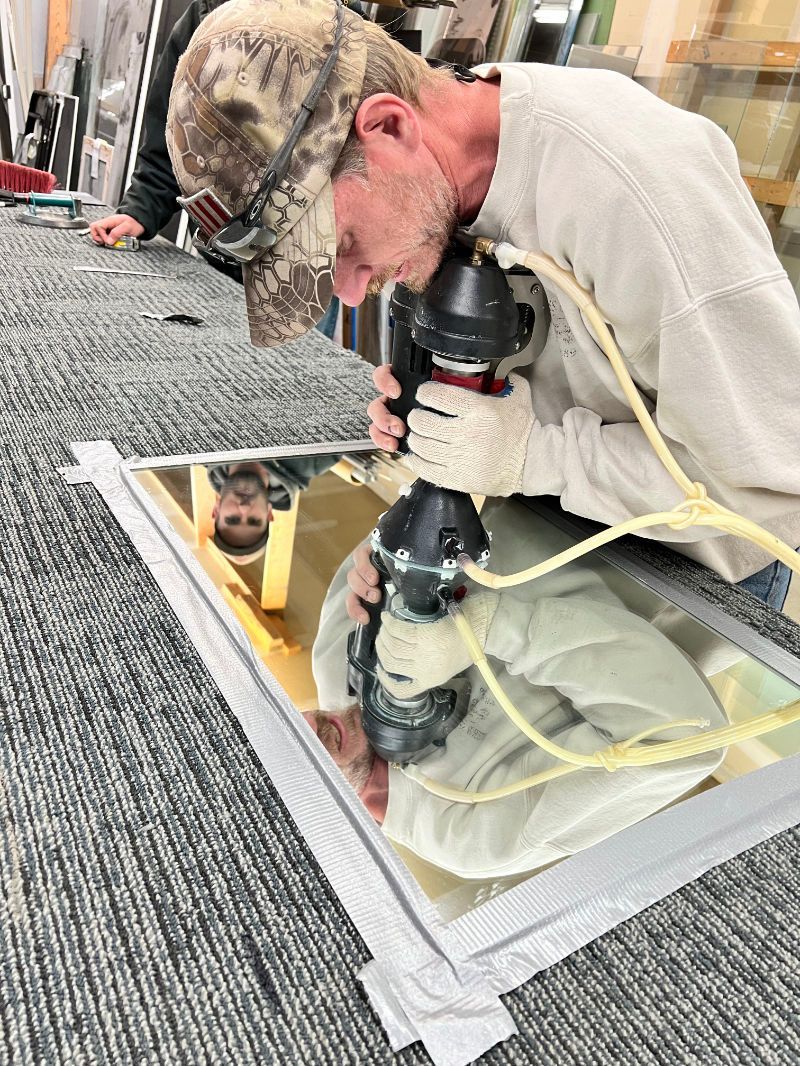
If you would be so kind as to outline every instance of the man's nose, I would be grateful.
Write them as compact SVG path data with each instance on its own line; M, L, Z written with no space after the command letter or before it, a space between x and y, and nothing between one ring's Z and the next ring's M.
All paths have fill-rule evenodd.
M371 268L367 265L352 267L342 264L341 267L337 264L334 282L334 293L345 305L353 307L360 305L366 297L366 291L372 276Z

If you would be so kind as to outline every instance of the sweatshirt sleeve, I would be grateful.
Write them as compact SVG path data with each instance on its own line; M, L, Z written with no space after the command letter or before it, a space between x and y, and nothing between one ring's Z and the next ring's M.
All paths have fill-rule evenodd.
M489 633L486 652L506 664L507 675L521 675L530 686L515 684L517 709L557 743L571 751L589 754L650 728L665 727L677 718L706 717L714 729L725 725L724 713L705 682L689 659L649 624L627 610L581 596L545 597L531 604L504 594ZM537 868L584 849L664 807L704 779L721 760L720 750L655 766L623 768L612 773L599 769L582 770L487 804L467 805L441 800L395 771L390 778L389 805L383 831L420 856L464 878L501 876ZM482 740L487 762L479 788L510 784L554 765L557 761L529 741L509 740L504 729L499 740L489 734ZM552 730L538 720L540 689L553 689L564 699L548 720L560 723ZM657 731L653 739L670 741L695 732L693 728Z
M658 730L643 743L675 740L697 733L695 728L661 729L679 718L705 718L713 730L728 723L715 696L688 658L644 620L626 610L579 599L542 599L535 604L526 626L512 625L503 639L509 674L522 673L532 685L550 686L567 699L574 713L573 722L553 737L564 749L587 754L650 729ZM719 749L687 758L650 766L621 768L612 773L599 769L579 771L529 791L527 816L519 834L523 845L534 856L548 848L563 855L575 853L650 815L677 799L709 775L722 759L724 751Z
M175 198L181 194L175 179L166 144L165 132L170 93L178 61L208 9L206 0L194 0L170 33L159 61L149 92L145 110L143 138L131 182L117 210L133 217L145 227L144 239L152 239L169 220L178 208Z
M762 523L794 511L800 494L800 448L794 420L800 407L800 314L794 293L782 272L748 282L701 303L663 325L637 361L640 379L653 378L658 398L652 414L674 455L689 476L704 483L710 496ZM566 412L560 425L533 425L522 482L525 495L557 494L566 510L612 525L651 511L673 508L684 496L659 460L637 422L604 423L595 412L578 406ZM657 539L688 542L724 535L717 529L695 526L679 532L660 526L640 533Z
M486 641L486 653L504 662L509 675L523 675L530 685L551 687L567 699L576 714L582 752L589 752L626 739L643 730L664 726L678 718L701 717L722 725L723 715L705 680L684 653L646 621L625 608L581 597L543 597L531 603L502 595ZM681 730L670 731L657 739L676 739L689 733Z

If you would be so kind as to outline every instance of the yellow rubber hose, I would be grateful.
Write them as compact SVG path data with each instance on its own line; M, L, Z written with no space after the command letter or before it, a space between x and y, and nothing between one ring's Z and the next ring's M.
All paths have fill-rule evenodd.
M488 250L505 270L514 265L522 265L559 286L577 305L592 326L635 415L654 451L668 472L686 495L685 500L670 512L661 512L632 519L604 531L536 566L512 575L497 575L481 569L467 556L461 555L459 562L465 573L477 583L492 588L506 588L534 579L580 557L590 551L623 535L656 525L666 525L674 529L682 529L694 524L709 525L757 544L784 563L796 573L800 574L800 557L790 546L760 526L710 499L703 484L692 480L682 469L672 454L645 405L604 318L587 291L582 288L572 274L558 266L549 256L520 250L507 243L489 243Z
M611 772L624 767L656 765L702 754L775 730L800 719L800 699L781 709L760 715L746 722L696 734L678 741L660 741L645 745L640 743L653 734L676 728L707 727L709 721L702 719L682 719L649 728L628 739L588 755L575 753L552 742L528 723L501 687L465 615L454 601L447 607L470 653L472 659L501 708L517 728L536 745L549 754L560 760L562 764L497 789L482 791L468 791L434 781L412 766L403 768L403 772L433 794L450 801L468 804L487 802L505 797L576 771L592 768L601 768Z
M458 559L462 570L477 583L495 589L511 587L547 574L624 535L661 524L677 530L693 525L709 525L759 545L800 575L800 557L789 545L753 522L710 499L703 484L691 480L676 461L646 407L603 316L588 293L569 272L558 266L549 256L523 251L505 243L488 243L488 250L505 270L517 263L552 281L573 300L591 324L630 405L647 438L665 468L686 495L682 503L669 512L660 512L632 519L601 532L543 562L512 575L498 575L483 570L465 554ZM698 720L681 720L649 730L590 755L575 753L552 742L529 724L502 689L464 615L454 602L448 608L474 663L503 711L521 732L536 745L563 763L505 787L483 792L468 792L432 781L413 768L404 771L432 793L455 802L478 803L501 798L583 768L600 767L611 772L621 767L653 765L701 754L766 733L800 719L800 700L746 722L679 740L640 744L648 735L672 728L704 725Z
M438 782L422 773L419 768L411 764L402 768L405 775L421 784L427 791L449 801L472 804L487 802L509 796L519 792L587 768L570 764L562 763L516 782L490 790L478 791L468 791ZM707 721L699 719L687 719L674 722L667 726L660 725L645 731L625 742L623 746L629 746L655 732L670 728L708 725Z

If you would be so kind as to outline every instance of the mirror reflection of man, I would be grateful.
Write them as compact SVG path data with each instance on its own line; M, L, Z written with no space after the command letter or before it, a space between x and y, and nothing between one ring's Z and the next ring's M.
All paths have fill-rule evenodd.
M472 806L440 799L373 753L346 687L346 641L353 624L347 613L349 559L335 576L322 611L312 662L322 711L305 713L306 719L387 836L429 862L464 879L509 876L533 870L581 850L658 811L702 782L722 760L720 750L661 765L616 770L584 769L497 801ZM588 754L680 718L705 718L714 729L727 724L722 709L694 662L650 623L627 609L595 568L585 565L559 570L532 583L500 594L472 589L462 604L504 689L530 724L566 749ZM523 736L500 709L470 661L450 617L426 625L385 618L376 646L383 667L409 680L397 682L382 672L381 681L399 696L411 694L464 673L472 688L467 716L448 737L445 748L417 761L423 775L460 789L482 791L507 785L556 765L556 761ZM493 562L502 573L542 560L564 548L562 535L534 524L529 512L515 501L494 501L481 514L493 535ZM656 740L675 740L691 732L679 729L655 733Z
M269 533L269 524L274 518L273 507L269 499L270 484L268 471L261 463L240 463L227 466L212 467L209 471L209 479L218 495L212 513L215 527L214 542L222 552L240 564L253 561L264 553Z
M212 513L215 528L214 543L230 560L240 565L254 561L264 554L275 511L289 511L294 507L301 492L307 489L312 478L330 469L338 459L338 455L317 455L313 456L218 464L208 468L208 477L217 497Z

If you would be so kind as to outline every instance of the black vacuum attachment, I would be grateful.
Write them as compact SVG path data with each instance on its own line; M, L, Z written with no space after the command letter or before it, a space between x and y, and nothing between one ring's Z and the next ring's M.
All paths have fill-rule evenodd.
M480 253L456 247L424 293L418 296L402 285L395 286L390 307L393 328L392 351L392 371L402 388L401 397L390 402L390 410L406 423L409 412L420 405L416 401L417 388L425 381L436 380L484 392L491 391L497 366L504 359L522 350L528 343L533 327L533 311L529 304L517 304L505 273L493 259L484 258ZM405 437L400 443L399 451L408 451Z
M456 562L461 551L486 566L491 544L470 496L417 480L380 519L372 535L372 561L381 576L382 602L365 605L371 621L353 632L348 643L349 682L352 694L360 700L363 728L375 751L387 761L401 763L426 755L434 746L441 746L467 710L469 692L465 682L450 682L451 687L435 688L408 699L396 699L383 688L377 677L375 643L384 609L419 626L435 621L446 613L446 603L466 581ZM422 296L415 295L402 285L396 286L390 307L393 320L392 370L402 387L401 397L390 404L391 410L406 422L408 413L417 406L417 387L428 379L487 393L496 391L494 377L498 362L520 351L528 343L533 325L533 309L517 302L498 263L472 248L454 250Z

